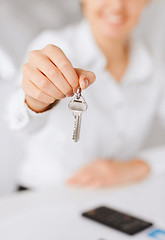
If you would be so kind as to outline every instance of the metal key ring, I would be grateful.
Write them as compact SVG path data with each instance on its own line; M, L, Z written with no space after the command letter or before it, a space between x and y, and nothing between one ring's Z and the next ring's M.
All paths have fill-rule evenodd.
M82 88L81 90L80 86L77 90L77 91L76 95L78 99L81 97Z

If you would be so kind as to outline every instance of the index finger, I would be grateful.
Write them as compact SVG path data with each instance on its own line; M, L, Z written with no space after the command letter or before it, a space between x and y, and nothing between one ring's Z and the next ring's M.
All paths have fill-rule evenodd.
M51 45L47 45L43 50L44 54L53 62L63 75L68 82L72 87L74 89L78 87L79 83L78 77L76 72L71 63L62 50L58 47L50 44Z

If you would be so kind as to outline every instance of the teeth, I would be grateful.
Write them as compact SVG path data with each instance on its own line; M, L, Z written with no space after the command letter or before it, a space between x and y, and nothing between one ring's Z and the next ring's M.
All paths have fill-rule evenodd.
M104 18L110 23L115 23L116 24L121 23L123 18L121 16L113 15L109 15Z

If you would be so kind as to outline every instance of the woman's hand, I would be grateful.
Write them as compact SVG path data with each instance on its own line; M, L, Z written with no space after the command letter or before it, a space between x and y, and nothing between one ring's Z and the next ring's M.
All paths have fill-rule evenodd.
M148 165L143 161L139 160L134 160L125 162L113 161L101 159L97 160L85 167L79 171L72 177L66 182L70 185L72 185L84 187L101 187L116 186L135 182L143 179L149 175L150 169Z
M91 72L80 69L75 69L70 62L61 49L56 46L52 45L47 45L44 49L32 51L29 56L29 61L23 67L23 79L22 86L26 96L26 102L31 109L37 112L42 112L48 109L49 106L57 100L61 99L67 96L72 96L79 86L83 89L85 89L95 81L95 73Z

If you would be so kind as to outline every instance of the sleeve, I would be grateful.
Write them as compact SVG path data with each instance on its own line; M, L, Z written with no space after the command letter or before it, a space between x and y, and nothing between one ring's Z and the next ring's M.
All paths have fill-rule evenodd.
M160 88L160 96L158 100L158 104L156 117L160 125L165 129L165 58L164 58L160 60L159 59L157 66L159 72L159 76L158 76L160 80L159 84Z
M146 149L139 153L138 153L136 157L146 162L149 166L151 170L151 174L158 175L160 175L165 174L165 145L157 147Z
M28 129L33 132L37 130L38 130L45 125L48 119L49 113L51 109L43 113L36 113L33 111L26 105L25 100L25 95L21 87L22 75L22 70L18 75L17 81L16 84L17 86L15 91L12 95L7 104L7 108L6 119L10 128L13 130L19 130L27 128ZM27 50L22 64L23 64L27 61L29 52L33 50L36 50L44 48L45 46L49 44L53 44L59 46L66 54L70 54L70 50L69 46L64 39L65 39L62 33L62 31L57 32L51 31L46 31L42 33L30 44L30 45Z
M139 153L137 157L147 162L151 169L152 173L157 174L165 174L165 129L165 74L164 69L162 73L161 71L160 81L161 79L160 86L160 94L158 100L157 110L155 118L158 125L160 129L159 129L158 133L161 140L161 142L158 146L146 149ZM153 137L156 137L157 139L157 136L153 136ZM156 135L156 133L153 133L153 135L155 134Z
M9 100L7 109L6 118L7 121L10 128L10 129L15 130L28 129L28 131L33 132L38 130L44 126L48 118L49 111L47 111L43 113L36 113L29 108L25 102L25 95L22 89L20 88L16 90Z

